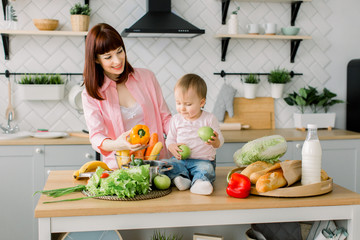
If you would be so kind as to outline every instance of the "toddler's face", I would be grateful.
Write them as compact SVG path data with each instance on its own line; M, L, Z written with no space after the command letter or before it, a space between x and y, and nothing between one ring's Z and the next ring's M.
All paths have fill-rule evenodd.
M201 116L201 109L205 104L206 100L204 98L200 98L194 89L190 88L188 91L184 91L181 89L176 88L178 89L175 89L175 93L176 108L177 112L183 116L186 120L191 120L189 121L195 120Z

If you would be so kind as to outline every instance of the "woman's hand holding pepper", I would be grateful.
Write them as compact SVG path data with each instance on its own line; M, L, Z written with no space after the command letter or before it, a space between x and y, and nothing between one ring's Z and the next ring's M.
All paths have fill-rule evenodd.
M213 132L215 136L212 136L210 140L208 140L208 142L205 143L214 147L214 148L218 148L220 145L220 141L218 137L218 133L215 131Z
M147 145L137 144L132 144L128 141L128 137L130 133L131 130L127 131L122 134L115 140L108 139L104 140L102 147L103 150L110 151L115 151L128 150L135 151L143 149L147 147Z

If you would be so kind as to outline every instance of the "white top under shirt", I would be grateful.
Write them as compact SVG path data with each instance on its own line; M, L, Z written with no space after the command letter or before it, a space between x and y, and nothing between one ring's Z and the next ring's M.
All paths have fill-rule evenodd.
M144 124L144 114L139 103L135 102L137 103L128 108L123 106L120 106L121 114L122 114L123 120L124 129L127 131L131 129L136 125L140 124Z
M175 114L172 118L170 122L169 130L166 141L166 147L173 143L183 143L187 145L191 150L191 154L190 158L193 159L214 160L216 153L216 149L202 141L198 135L198 129L204 126L208 126L218 133L218 136L220 143L219 149L223 145L224 141L223 135L222 135L217 118L211 113L204 111L203 110L201 116L197 119L193 121L189 121L185 119L179 114Z

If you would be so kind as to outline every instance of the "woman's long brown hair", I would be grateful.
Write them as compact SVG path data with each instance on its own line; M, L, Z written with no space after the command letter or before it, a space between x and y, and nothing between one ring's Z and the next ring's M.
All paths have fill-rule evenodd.
M89 95L94 98L100 100L104 100L103 96L99 92L99 90L102 86L104 82L104 73L103 69L100 64L96 64L96 59L98 54L103 54L116 49L122 47L125 53L125 65L123 73L119 77L119 83L127 80L129 74L134 72L133 68L127 60L126 51L124 43L122 38L118 32L114 28L109 25L104 23L101 23L94 26L88 33L86 38L85 51L85 63L84 70L83 74L85 87Z

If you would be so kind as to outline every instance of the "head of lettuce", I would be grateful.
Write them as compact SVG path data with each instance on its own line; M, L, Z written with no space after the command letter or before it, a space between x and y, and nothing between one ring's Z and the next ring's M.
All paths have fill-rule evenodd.
M243 147L239 149L234 153L233 157L235 164L239 167L243 167L249 165L254 162L258 161L262 161L272 163L279 161L279 158L283 156L286 152L287 148L287 143L285 138L279 135L270 135L272 136L267 136L250 141L243 146Z

